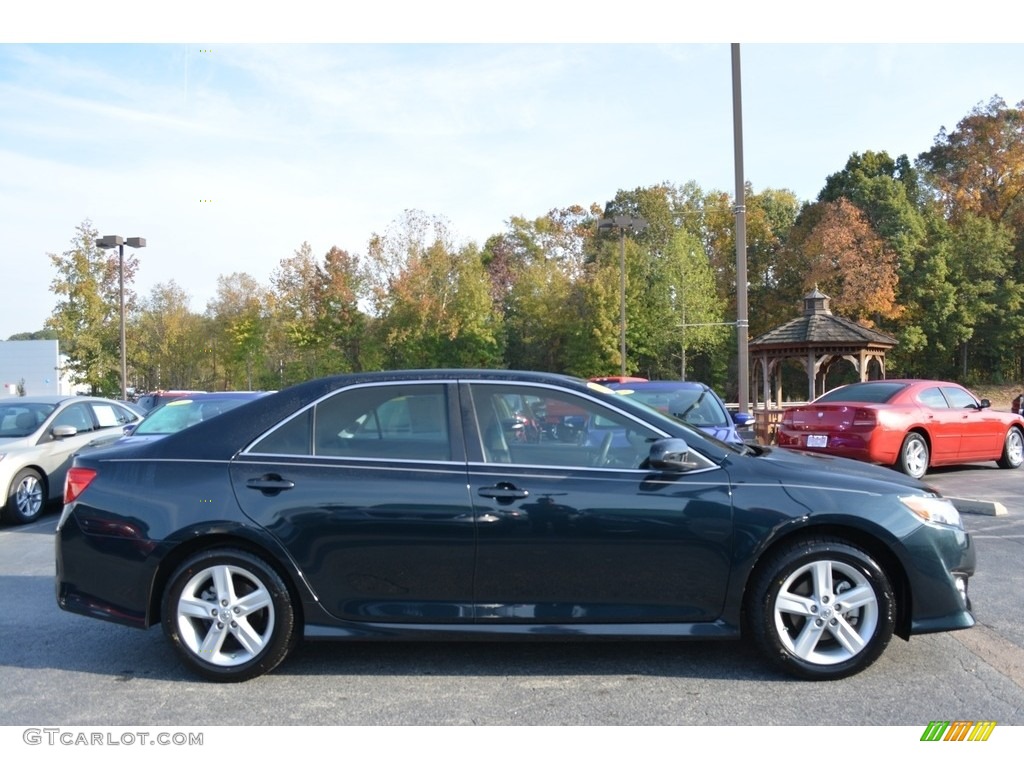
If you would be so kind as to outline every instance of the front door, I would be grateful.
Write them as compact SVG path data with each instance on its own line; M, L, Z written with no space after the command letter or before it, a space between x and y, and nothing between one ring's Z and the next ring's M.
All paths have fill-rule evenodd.
M699 622L717 619L723 604L732 547L732 516L727 473L709 462L703 471L673 475L641 468L652 441L665 435L595 399L557 388L481 381L462 385L464 408L472 413L466 435L471 495L478 527L478 552L475 583L476 620L501 623Z

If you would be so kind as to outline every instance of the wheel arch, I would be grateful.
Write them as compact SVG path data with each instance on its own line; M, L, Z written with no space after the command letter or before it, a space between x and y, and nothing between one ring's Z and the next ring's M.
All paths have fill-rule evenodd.
M147 626L154 626L162 621L161 609L163 598L169 583L179 566L187 559L201 552L217 549L235 549L259 558L280 577L288 590L293 606L297 636L301 636L305 620L304 582L301 587L298 579L291 569L285 566L280 555L273 548L245 536L229 532L217 532L191 538L182 542L163 556L152 582L147 609Z
M840 539L866 552L883 570L890 582L896 602L897 615L894 633L905 640L909 638L912 612L912 596L906 571L894 550L884 541L870 532L858 527L835 522L819 522L787 530L759 552L747 575L743 588L741 630L742 636L749 636L750 601L756 597L752 592L752 585L756 583L766 563L772 560L776 553L802 539L817 540L824 538Z
M924 440L929 452L929 458L931 458L933 451L933 440L929 429L923 425L915 425L908 428L904 434L901 444L906 437L912 434L917 434Z

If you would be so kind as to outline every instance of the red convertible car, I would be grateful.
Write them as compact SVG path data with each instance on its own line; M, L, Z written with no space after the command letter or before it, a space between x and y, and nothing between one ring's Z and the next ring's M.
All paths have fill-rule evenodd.
M891 379L855 383L832 390L809 404L786 408L778 432L778 446L841 456L893 467L914 478L921 478L930 467L984 461L996 461L1001 468L1018 468L1024 461L1024 419L1018 414L993 410L988 399L979 399L959 384L930 380Z

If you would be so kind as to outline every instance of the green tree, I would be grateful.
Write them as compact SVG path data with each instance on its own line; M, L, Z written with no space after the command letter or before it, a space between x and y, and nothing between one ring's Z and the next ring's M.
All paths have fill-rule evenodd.
M1010 260L983 258L982 262L994 268L992 272L977 275L977 267L953 265L953 272L972 273L985 284L994 279L999 286L1004 316L1018 301L1019 286L1024 284L1024 100L1011 109L997 95L986 104L979 104L951 131L941 128L931 149L918 156L917 165L930 193L939 204L953 231L963 230L978 235L978 218L986 219L1010 238L1011 254ZM981 377L1008 376L1018 381L1024 378L1024 332L1019 323L1000 323L979 317L970 345L976 352L974 360L986 367L975 374ZM965 345L961 350L960 370L967 371L967 349ZM954 257L970 249L956 247L950 252ZM964 317L975 315L965 307ZM998 350L998 359L991 355Z
M500 365L502 358L500 323L491 298L491 285L477 249L472 244L459 248L452 243L446 223L417 212L406 212L406 218L383 235L373 235L368 256L375 318L374 327L386 367L480 366L487 367Z
M87 384L93 393L115 396L121 392L120 369L120 318L119 257L117 249L105 250L97 247L98 233L88 219L76 227L76 235L71 241L72 248L60 255L48 254L56 272L49 289L59 299L46 324L46 329L57 334L63 354L67 355L69 373L74 384ZM130 251L125 254L123 268L126 315L134 310L136 296L131 288L139 263ZM132 357L130 342L127 356Z
M208 303L206 315L212 322L214 334L210 344L217 349L218 361L222 366L223 380L218 389L267 389L276 387L279 381L274 361L268 361L265 345L268 327L268 317L273 309L272 294L251 275L238 272L218 277L216 296Z
M189 295L173 280L167 283L157 284L140 303L138 312L133 315L131 326L132 337L136 339L132 368L136 373L135 385L140 392L161 389L215 389L218 379L215 373L216 357L212 341L205 333L206 325L201 316L191 311Z

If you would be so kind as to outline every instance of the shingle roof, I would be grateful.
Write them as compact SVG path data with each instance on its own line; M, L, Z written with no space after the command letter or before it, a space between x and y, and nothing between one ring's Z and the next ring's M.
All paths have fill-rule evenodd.
M815 314L794 319L757 337L750 342L750 346L783 344L790 345L799 343L824 344L848 343L863 346L871 344L894 346L898 343L894 337L859 324L852 321L829 314Z
M753 339L749 344L750 348L765 347L780 347L848 346L852 348L876 347L880 346L890 348L899 343L896 338L850 320L833 315L829 308L829 298L816 288L804 298L804 314Z

